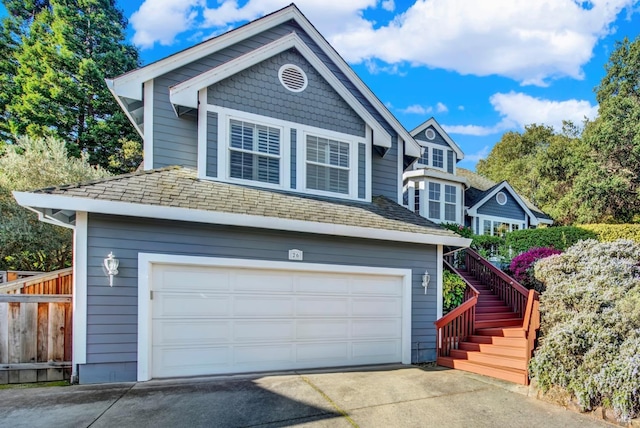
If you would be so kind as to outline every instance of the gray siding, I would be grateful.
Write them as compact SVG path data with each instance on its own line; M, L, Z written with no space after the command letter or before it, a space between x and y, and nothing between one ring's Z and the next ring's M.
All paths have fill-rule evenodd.
M90 214L88 233L87 364L80 367L80 383L91 383L109 381L136 381L135 366L137 359L137 274L138 252L287 261L289 248L301 248L305 255L305 262L399 268L408 268L413 270L412 301L412 362L435 361L436 286L429 287L426 296L421 285L421 276L427 268L432 276L431 284L437 284L436 248L432 246L346 238L254 229L247 229L190 223L108 216ZM111 250L120 261L119 273L114 279L114 285L110 288L102 267L103 259Z
M217 177L218 144L218 117L217 113L207 112L207 162L206 175L209 177Z
M358 198L366 198L366 145L359 142L358 147Z
M507 201L505 205L499 205L496 200L495 196L491 198L476 211L480 214L488 215L510 219L525 220L525 212L522 207L518 204L509 192L504 192L507 196Z
M413 136L415 139L429 143L444 146L450 148L452 148L435 128L431 126L429 126L419 133ZM435 137L433 140L429 140L426 136L426 129L432 129L435 133Z
M291 50L277 55L238 73L208 88L208 103L210 104L316 127L362 137L365 137L365 123L342 98L302 56L295 51ZM308 80L307 88L301 92L293 92L286 89L279 81L278 72L284 64L295 64L306 73Z
M395 131L391 127L328 57L321 50L299 26L293 22L288 22L256 35L242 42L205 57L155 79L154 86L154 167L161 167L169 165L179 165L191 167L195 167L197 158L197 118L193 115L177 117L169 100L169 92L168 88L198 75L263 45L278 39L292 32L296 32L346 87L384 127L393 136Z
M398 150L397 137L394 135L392 146L382 158L376 149L372 150L372 196L384 195L394 201L398 201L398 181L402 172L398 170Z

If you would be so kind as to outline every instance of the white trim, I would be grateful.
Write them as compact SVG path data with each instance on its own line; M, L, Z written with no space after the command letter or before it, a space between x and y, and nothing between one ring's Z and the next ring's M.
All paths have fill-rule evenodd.
M434 127L441 136L447 142L457 155L457 159L460 160L464 159L464 154L459 146L455 142L444 130L436 120L432 117L415 128L409 132L414 137L418 134L430 126Z
M134 127L137 133L144 139L144 131L142 130L137 122L131 114L131 113L121 97L116 94L114 87L114 79L105 79L105 82L109 90L116 100L116 101L130 122ZM142 95L141 98L136 98L136 100L141 101ZM143 114L144 116L144 109Z
M441 319L443 315L443 246L438 244L437 249L437 256L436 258L437 270L436 274L437 278L437 314L436 319Z
M140 252L138 256L138 344L137 381L146 381L151 379L152 355L151 349L152 343L152 314L150 296L153 264L176 264L219 267L267 269L290 271L304 271L392 276L402 278L403 293L402 312L402 364L411 364L411 327L412 313L411 309L412 289L412 273L410 269L341 265L322 264L246 259L223 258L146 253Z
M478 209L488 201L494 197L500 190L506 190L511 194L514 199L520 206L526 214L530 217L532 226L538 225L540 222L520 197L514 189L510 186L508 182L504 181L483 198L471 207L467 208L468 215L473 216L477 216L482 215L477 212Z
M229 182L274 189L294 190L301 193L332 197L342 199L361 201L371 201L371 145L366 144L366 159L365 163L367 178L367 190L364 198L358 198L358 143L365 143L366 138L357 136L259 115L242 111L211 105L207 105L207 111L214 112L218 114L218 173L216 177L207 177L205 172L200 178L215 181ZM229 151L229 141L228 124L231 119L243 121L281 129L281 145L280 158L281 182L276 184L233 178L229 177L229 159L227 155ZM331 139L349 144L350 169L350 186L348 194L335 193L306 188L306 134ZM291 189L291 129L296 129L296 189ZM204 148L199 145L199 151L206 153L206 142Z
M472 217L478 219L478 223L479 229L476 233L478 235L484 235L484 221L486 220L492 222L491 228L490 235L493 236L493 223L503 223L509 225L509 232L513 231L513 224L520 226L518 230L528 229L528 222L525 215L525 219L516 219L504 217L487 215L482 214L478 214L476 217Z
M436 179L444 181L448 181L462 184L468 187L468 181L465 177L459 176L454 175L447 172L431 168L418 168L420 169L410 170L403 173L403 180L414 179L423 177Z
M88 237L88 213L84 211L76 211L76 224L74 233L73 270L73 302L72 363L73 371L75 372L79 364L86 364L87 337L87 289Z
M248 53L238 57L219 66L170 88L170 99L172 104L195 108L197 97L195 93L220 81L288 49L295 48L322 76L330 85L365 122L374 129L374 144L387 148L391 148L391 137L362 104L300 38L297 34L291 33Z
M145 82L144 83L144 104L143 108L144 122L143 148L144 170L151 170L154 166L154 158L153 160L154 153L153 149L154 141L153 142L154 130L153 124L154 116L154 80L150 80ZM135 123L131 117L130 120ZM119 96L115 98L119 100ZM127 112L125 107L125 112Z
M373 130L367 125L365 125L365 142L364 140L365 148L365 178L366 182L365 193L365 199L370 202L372 199L372 183L373 179L372 172L372 163Z
M285 64L280 67L278 74L279 80L283 87L291 92L298 93L303 92L307 88L308 84L308 78L305 72L298 66L294 64ZM303 85L299 88L293 88L289 87L283 77L283 73L288 69L292 69L299 73L303 80Z
M403 185L404 181L403 177L404 169L404 141L398 136L398 147L397 166L398 170L397 179L397 203L403 206Z
M506 205L506 204L508 201L507 197L505 193L501 191L501 192L496 193L496 194L495 198L497 203L502 206ZM504 198L502 202L500 200L499 196L503 196Z
M436 234L407 232L358 226L354 226L279 218L254 215L219 212L184 208L149 205L118 201L110 201L59 195L23 192L13 192L16 202L22 206L83 211L107 214L173 220L258 228L351 237L423 244L440 244L459 247L468 247L472 240L455 236L445 236Z
M110 81L110 89L114 94L140 100L141 94L141 82L147 81L183 66L205 56L212 54L290 20L294 20L337 66L354 85L404 140L410 142L409 147L405 149L408 156L419 157L420 153L420 148L413 138L393 115L348 65L337 52L293 4L280 10L232 31L226 33L142 68L138 69L115 78Z
M205 87L199 91L198 96L198 140L197 144L198 148L197 159L197 176L201 179L207 176L207 160L208 152L207 148L208 140L208 120L207 97L207 89Z

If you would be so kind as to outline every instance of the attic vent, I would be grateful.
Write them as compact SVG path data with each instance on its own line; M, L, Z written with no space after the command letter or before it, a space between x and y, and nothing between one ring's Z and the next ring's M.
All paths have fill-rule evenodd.
M426 137L430 140L434 140L436 135L434 130L432 128L428 128L425 133Z
M505 205L507 201L507 197L505 193L501 192L500 192L496 194L496 200L499 205Z
M281 67L279 71L279 79L282 85L287 89L293 92L301 92L305 90L308 82L307 77L303 70L297 66L292 64L286 64Z

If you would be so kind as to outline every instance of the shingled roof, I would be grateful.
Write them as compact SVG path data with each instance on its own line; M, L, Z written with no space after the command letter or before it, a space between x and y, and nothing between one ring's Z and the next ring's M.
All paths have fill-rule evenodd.
M138 172L81 184L47 188L30 192L34 195L54 195L95 200L178 208L234 214L241 214L271 218L312 222L432 235L460 239L458 235L418 215L383 196L374 197L371 203L356 202L318 197L283 191L262 189L208 180L198 179L195 170L179 167L165 168Z
M503 183L497 183L487 178L466 169L457 167L456 171L459 176L466 178L469 187L465 192L465 206L472 207L486 196L495 190L495 188ZM518 196L520 197L527 207L537 218L542 219L552 220L551 217L544 213L525 197L519 194Z

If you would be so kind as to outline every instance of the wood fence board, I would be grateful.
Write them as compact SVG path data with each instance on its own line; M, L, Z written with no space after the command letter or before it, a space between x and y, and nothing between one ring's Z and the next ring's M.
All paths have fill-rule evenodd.
M48 337L49 303L38 303L37 337L37 358L36 362L44 362L48 361L48 346L49 344Z
M38 303L27 303L22 304L21 313L22 346L21 353L21 362L37 362L37 333L38 325L37 321L38 307Z
M65 304L65 315L64 346L64 350L63 361L70 361L72 358L72 347L73 339L72 341L73 327L73 310L72 303L70 302Z
M64 358L64 334L65 312L65 303L51 303L49 314L49 329L48 336L49 340L48 345L49 353L47 361L62 361Z
M0 364L9 362L8 350L9 348L9 337L8 314L8 303L0 303Z
M20 312L21 303L10 302L8 305L9 311L8 321L9 335L9 354L8 363L19 363L21 358L21 350L22 336L21 331Z
M4 294L0 294L0 302L6 302L15 303L26 302L30 303L39 302L72 302L72 296L68 295L30 295L22 294L16 295Z

